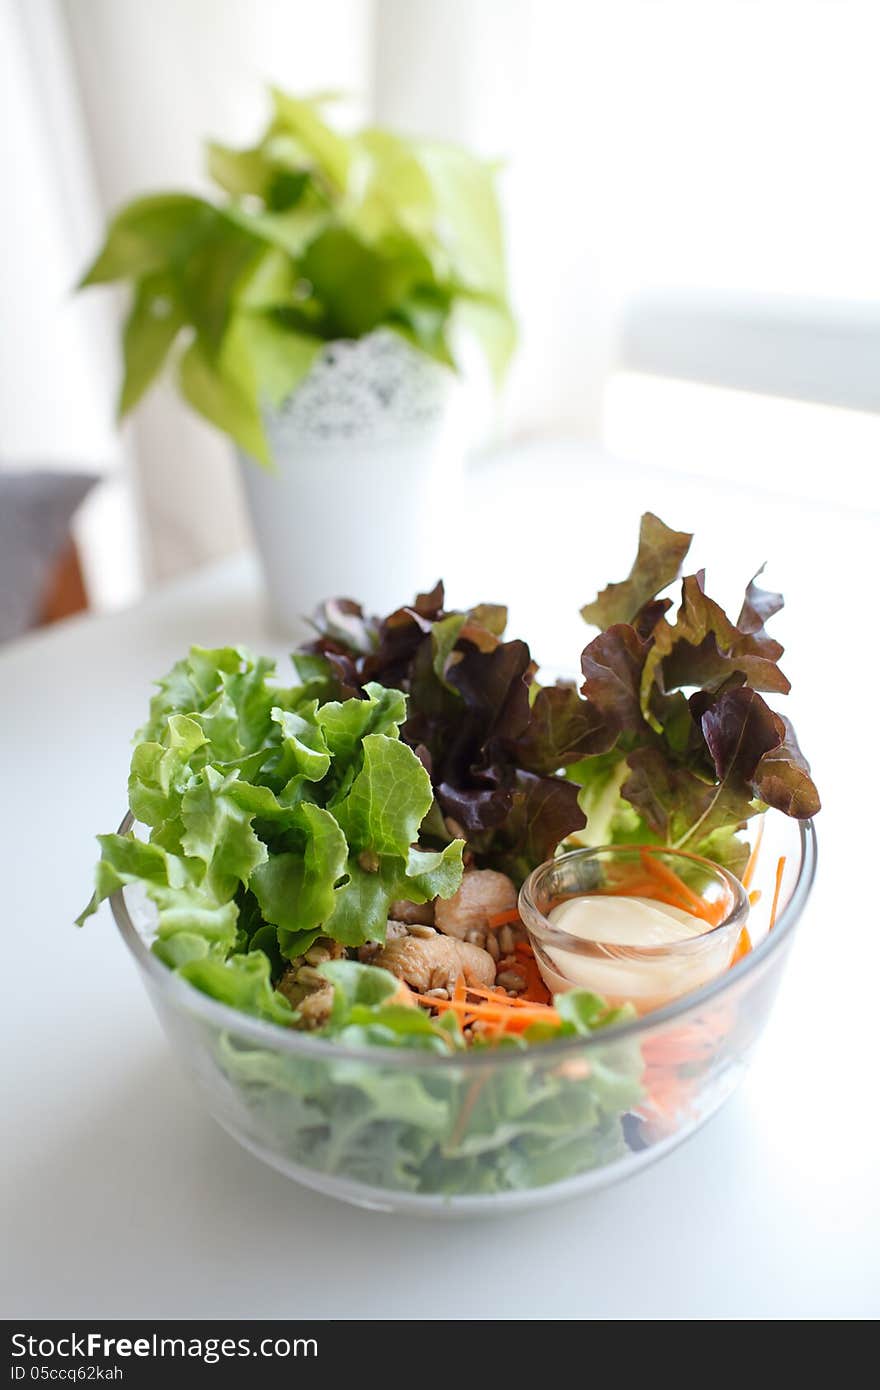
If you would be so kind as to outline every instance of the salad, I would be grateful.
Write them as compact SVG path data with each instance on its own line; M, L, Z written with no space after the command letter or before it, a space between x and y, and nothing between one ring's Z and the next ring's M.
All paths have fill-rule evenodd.
M644 1094L645 1062L637 1045L611 1032L601 1068L541 1067L527 1084L518 1073L488 1072L476 1098L455 1059L469 1051L534 1050L551 1041L609 1030L634 1014L581 989L550 997L517 912L518 888L531 870L569 844L664 844L704 856L743 876L750 856L749 822L769 806L802 820L819 810L818 795L791 725L762 698L790 688L778 664L782 649L764 628L783 600L750 581L735 622L707 594L703 570L683 578L678 611L663 593L679 576L692 539L648 513L642 518L637 556L626 580L610 584L581 614L598 632L581 653L582 681L542 685L526 641L505 637L507 610L493 603L449 612L441 585L379 620L348 598L327 602L314 619L315 639L293 655L289 684L278 676L274 663L239 648L191 649L160 682L132 755L127 799L139 833L102 835L94 894L79 923L116 891L136 884L154 915L152 951L166 967L203 993L238 1011L339 1044L339 1062L318 1064L241 1043L232 1030L220 1036L216 1063L299 1163L334 1166L361 1181L382 1181L423 1191L490 1191L553 1181L606 1159L625 1144L626 1120ZM351 1060L351 1049L395 1049L447 1057L451 1065L429 1076L384 1073Z

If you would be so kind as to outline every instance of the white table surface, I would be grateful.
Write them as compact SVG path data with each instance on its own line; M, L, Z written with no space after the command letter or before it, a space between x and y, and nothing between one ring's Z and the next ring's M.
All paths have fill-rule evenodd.
M777 1005L751 1073L724 1111L673 1155L619 1186L557 1208L465 1226L371 1215L302 1190L243 1151L194 1104L106 909L80 933L69 924L88 893L96 832L116 827L123 799L131 733L143 715L150 682L192 641L278 647L265 634L255 565L244 556L167 587L135 609L109 618L76 620L0 652L0 846L5 880L0 1021L0 1315L56 1317L575 1317L861 1317L880 1314L880 1130L877 1099L880 933L875 882L877 807L877 581L880 523L849 512L628 468L570 448L530 445L505 465L485 465L462 500L463 536L449 544L452 601L514 596L512 632L541 633L537 655L571 669L585 638L576 610L608 578L621 578L629 562L639 512L648 505L677 527L698 528L694 557L708 557L724 598L769 555L768 584L786 588L790 607L777 623L796 693L788 701L826 800L819 825L820 874Z

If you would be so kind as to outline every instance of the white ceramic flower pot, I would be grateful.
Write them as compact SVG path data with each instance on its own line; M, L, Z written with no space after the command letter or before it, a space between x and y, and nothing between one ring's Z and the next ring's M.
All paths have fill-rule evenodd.
M333 597L354 597L373 613L383 614L434 584L441 574L444 521L458 492L464 453L454 374L417 351L391 331L381 330L358 341L329 344L291 398L265 421L277 471L272 474L242 457L243 476L274 625L282 635L299 639L307 630L306 620L322 600Z

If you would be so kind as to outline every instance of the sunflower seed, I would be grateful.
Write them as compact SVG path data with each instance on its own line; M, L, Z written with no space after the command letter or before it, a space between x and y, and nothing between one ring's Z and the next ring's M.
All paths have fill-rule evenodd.
M308 964L312 966L317 966L329 961L331 957L330 951L324 947L318 946L314 946L305 953L305 959Z
M295 976L297 983L310 986L319 987L325 987L328 982L321 974L310 965L306 965L298 969Z
M521 992L526 986L526 982L523 977L513 970L504 970L497 976L497 983L512 992Z

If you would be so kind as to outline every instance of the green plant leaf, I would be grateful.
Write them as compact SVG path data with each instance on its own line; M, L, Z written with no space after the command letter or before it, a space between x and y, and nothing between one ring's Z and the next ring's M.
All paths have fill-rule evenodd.
M190 959L178 967L178 973L201 992L244 1013L270 1018L282 1024L293 1023L293 1015L289 1003L272 987L269 961L264 953L258 951L242 955L236 955L224 961L211 956Z
M642 707L647 719L650 713L650 695L658 676L665 692L684 687L705 687L716 690L733 675L741 674L753 690L788 693L791 685L777 664L784 648L760 630L743 631L727 617L722 608L706 594L704 571L683 579L681 601L674 626L662 617L653 631L653 644L645 662L641 684Z
M250 284L255 269L268 252L264 242L238 219L227 216L221 211L215 211L213 220L175 272L178 297L187 321L196 328L198 336L214 355L219 351L240 286Z
M286 783L291 777L300 776L310 781L320 781L329 771L331 763L331 754L323 731L316 719L316 700L303 709L302 713L274 708L271 713L272 720L279 725L282 737L282 748L279 762L274 772L275 777Z
M225 777L212 767L206 767L186 790L181 801L181 818L185 832L181 838L181 847L188 857L201 860L205 866L204 884L219 901L231 897L240 883L247 884L257 866L265 863L268 857L265 845L259 840L252 827L252 813L246 812L228 792L234 777Z
M442 250L452 269L453 276L467 291L506 301L506 286L503 235L493 167L457 146L421 141L418 146L419 160L428 177L443 226Z
M195 338L185 353L179 366L179 380L181 391L191 406L218 428L229 435L246 454L267 468L272 464L259 408L250 382L245 385L220 370L202 340Z
M324 925L327 934L348 946L358 946L367 941L384 941L390 905L398 896L396 889L402 878L399 862L394 860L380 860L377 869L362 869L357 857L351 857L346 867L346 879L337 892L333 912Z
M326 963L319 972L334 985L334 995L331 1019L331 1026L341 1026L349 1021L353 1009L358 1006L370 1008L386 1003L400 988L400 981L387 971L353 961L337 961Z
M457 363L448 339L451 317L451 298L448 294L432 286L417 286L414 290L394 308L389 319L389 326L414 346L443 365L457 370Z
M307 152L320 172L337 191L345 192L352 160L352 152L348 141L330 128L320 117L318 101L295 98L274 87L272 93L275 128L290 133Z
M363 764L344 801L336 806L336 816L350 844L356 851L370 850L380 855L398 856L406 861L411 846L417 838L419 827L433 800L429 776L412 750L398 740L385 734L369 733L363 739Z
M603 754L589 756L566 768L566 776L580 785L578 803L586 818L586 829L573 836L577 843L594 847L626 842L649 842L654 836L633 806L621 796L621 789L630 772L625 755L617 748Z
M629 775L621 788L622 794L645 820L661 841L700 855L704 846L716 832L740 827L761 808L753 801L750 791L733 775L718 783L704 781L689 770L669 762L661 749L653 746L640 748L628 755Z
M324 118L325 98L302 99L274 90L271 122L255 147L237 150L215 142L207 144L207 169L227 199L217 205L186 193L164 193L137 199L119 212L109 225L104 246L82 280L83 286L127 278L135 290L123 342L126 371L120 398L120 415L130 410L154 382L178 333L189 328L193 338L180 366L179 385L186 401L262 465L270 462L259 409L284 402L303 380L323 342L360 337L384 324L430 358L455 370L460 328L477 339L498 381L510 360L515 334L506 294L500 219L492 167L454 147L411 140L373 127L351 136L336 132Z
M601 1028L603 1019L609 1010L604 999L586 990L575 989L555 997L554 1004L561 1018L572 1026L579 1035L589 1036L597 1026ZM631 1016L636 1016L633 1010Z
M215 221L217 214L211 204L195 196L179 193L166 193L139 198L120 211L110 223L104 245L93 263L80 282L81 287L132 277L136 278L168 268L184 261Z
M429 901L436 897L448 898L453 896L460 886L463 872L463 853L466 843L461 839L456 839L445 846L442 851L428 851L410 847L407 858L406 871L405 899L412 902Z
M249 383L257 399L277 407L289 397L308 373L323 345L321 340L286 327L269 312L239 312L233 315L224 343L223 364L227 371Z
M376 241L395 231L404 231L419 239L430 238L433 232L437 211L437 203L431 181L412 143L386 130L371 127L354 137L353 146L364 168L361 172L362 194L349 213L352 226L369 241Z
M406 716L406 696L401 692L369 682L364 686L364 699L354 698L344 701L327 701L319 706L315 716L337 767L349 768L362 751L365 738L368 734L381 734L395 737Z
M123 331L124 378L122 383L118 408L119 418L124 417L137 403L158 375L185 320L176 298L176 290L172 279L166 272L143 277L136 286L133 303Z
M205 734L195 721L183 715L172 715L167 722L160 742L142 741L133 750L128 787L130 809L141 823L156 828L179 816L182 796L194 777L193 756L207 741Z
M332 916L336 902L335 886L344 873L348 856L348 847L344 834L331 813L322 807L304 801L294 809L291 824L294 838L298 843L295 849L274 854L253 873L251 885L265 920L279 928L279 945L285 955L290 944L286 936L315 930Z
M631 623L641 608L677 578L692 540L692 534L675 532L652 513L646 511L641 520L637 556L626 580L608 585L594 601L580 609L584 620L604 630L614 624Z
M276 212L261 210L253 211L237 204L225 209L227 218L237 222L269 247L279 250L291 258L292 269L297 273L295 282L299 287L304 284L298 263L310 243L328 226L334 222L334 213L325 205L308 202L284 211Z
M212 180L227 192L236 197L249 195L265 199L275 169L261 147L238 150L209 140L205 147L207 171Z
M500 386L504 380L515 350L517 336L516 323L508 305L501 299L495 300L472 298L462 298L455 306L455 322L467 333L473 336L484 353L496 386Z
M515 745L518 758L522 766L531 772L550 775L590 752L604 752L617 736L617 729L612 730L605 712L587 700L582 699L572 685L558 685L539 688L531 705L531 718Z
M755 788L762 801L790 816L801 819L816 815L821 808L819 795L810 775L810 766L800 749L792 723L783 716L779 716L784 729L783 741L776 747L765 753L758 765L755 777Z
M310 243L302 257L302 269L325 313L326 321L324 336L331 338L358 338L375 329L406 299L421 278L431 273L425 258L414 243L401 241L382 250L369 246L351 231L341 226L329 226Z
M102 853L95 872L95 890L89 903L76 920L76 924L82 926L87 918L95 912L100 903L118 889L135 882L142 882L146 885L168 886L173 875L173 862L162 848L152 844L145 844L132 835L125 836L114 834L97 837ZM183 877L178 875L176 881L181 882Z

